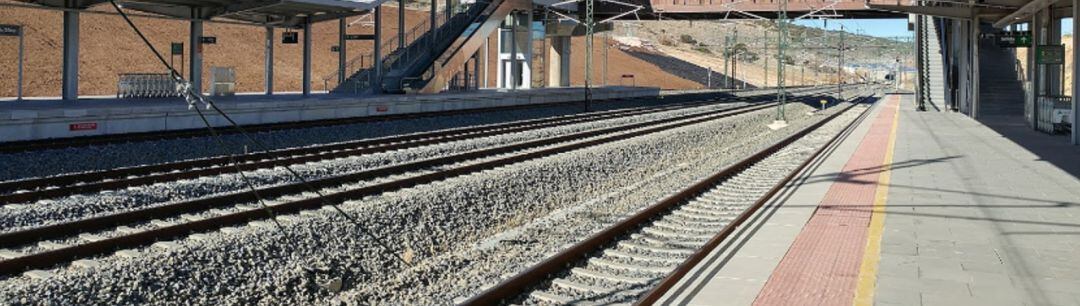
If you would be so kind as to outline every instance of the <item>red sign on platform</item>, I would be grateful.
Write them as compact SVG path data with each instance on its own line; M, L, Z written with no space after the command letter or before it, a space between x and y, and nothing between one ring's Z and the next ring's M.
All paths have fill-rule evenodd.
M387 112L389 108L387 107L389 106L376 106L376 111L379 112Z
M91 122L89 123L74 123L69 125L69 131L81 131L96 130L98 126L97 123Z

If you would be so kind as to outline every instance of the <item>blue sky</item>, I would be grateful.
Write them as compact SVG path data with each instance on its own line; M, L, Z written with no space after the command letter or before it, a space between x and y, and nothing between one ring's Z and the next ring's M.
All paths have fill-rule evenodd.
M836 19L832 20L828 20L828 30L839 30L842 23L845 31L855 33L860 33L873 36L882 37L910 36L914 33L907 30L907 19ZM824 28L824 20L812 20L804 19L795 21L797 25L819 28Z
M862 33L868 35L882 37L910 36L914 33L907 30L907 19L837 19L828 21L828 29L833 30L839 30L842 23L846 31L854 33ZM814 20L804 19L795 21L797 25L819 28L824 28L824 20ZM1072 18L1065 18L1062 22L1062 30L1063 34L1072 34Z

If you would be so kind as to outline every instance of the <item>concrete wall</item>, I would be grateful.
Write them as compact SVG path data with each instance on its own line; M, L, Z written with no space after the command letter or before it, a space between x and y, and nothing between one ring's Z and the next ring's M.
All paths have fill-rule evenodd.
M553 88L510 92L487 91L455 94L426 95L382 96L361 99L351 98L323 98L234 102L218 102L218 106L238 123L246 125L365 117L539 104L580 101L584 98L583 88ZM106 105L86 103L60 104L54 107L27 106L21 109L17 106L0 107L0 142L173 130L201 129L205 126L195 110L189 110L184 102L144 105L123 100L115 100ZM593 88L593 97L597 100L635 97L658 96L661 92L656 88L628 87ZM226 120L220 116L212 116L204 109L211 124L217 126L226 126Z

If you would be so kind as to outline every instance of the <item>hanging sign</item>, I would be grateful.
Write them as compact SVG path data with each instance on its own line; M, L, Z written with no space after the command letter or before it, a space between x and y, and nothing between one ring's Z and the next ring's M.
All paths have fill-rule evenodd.
M1036 58L1038 64L1051 65L1059 65L1064 64L1065 53L1065 49L1063 45L1039 45Z
M331 46L331 50L329 51L334 52L336 52L334 53L340 52L340 46L338 46L334 45L336 46Z
M183 55L184 53L184 44L182 43L171 43L171 55Z
M17 25L12 25L0 24L0 36L19 36L21 32L21 26Z
M1002 32L997 36L997 43L999 47L1006 48L1026 48L1031 46L1032 38L1031 31L1008 31Z
M297 44L299 40L298 39L298 32L285 32L283 33L282 34L282 44Z
M216 41L216 37L212 36L202 36L204 37L200 37L200 43L203 44L216 44L217 40Z
M374 35L370 34L347 34L343 37L347 40L374 40Z

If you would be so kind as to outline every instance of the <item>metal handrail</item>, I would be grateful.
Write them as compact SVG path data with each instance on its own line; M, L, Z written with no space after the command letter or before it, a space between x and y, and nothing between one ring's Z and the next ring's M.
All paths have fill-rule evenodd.
M406 67L431 52L432 40L429 21L425 20L406 31L406 45L401 48L399 37L395 36L385 40L380 46L380 50L383 55L382 62L383 72ZM453 9L458 13L448 18L445 14L437 14L435 21L435 37L440 41L435 41L436 45L446 39L453 39L457 37L449 37L453 31L461 26L462 20L472 20L480 11L475 4L462 4ZM373 60L366 61L363 59L374 59L372 54L361 54L346 63L346 71L350 71L350 76L346 78L352 83L354 93L371 87L371 71ZM337 77L337 72L324 76L324 84Z
M460 12L447 19L445 15L442 15L437 19L439 26L433 39L430 31L423 32L417 40L418 43L414 43L398 52L392 56L388 56L384 61L383 68L389 70L398 69L409 66L432 51L432 46L440 46L457 38L454 33L460 31L462 27L467 26L482 11L483 5L478 5L486 2L478 2L476 3L459 6L457 10Z
M1024 67L1020 64L1022 64L1019 59L1015 59L1015 65L1018 75L1018 79L1022 82L1026 81L1026 73L1024 73Z
M493 1L478 1L466 9L465 13L454 15L457 19L450 21L455 25L451 27L445 27L439 30L457 29L460 28L463 32L466 27L474 23L476 18L481 14L488 5L493 5ZM426 68L417 78L423 82L429 81L434 78L438 64L438 59L434 59L433 64ZM458 38L456 34L454 37L447 37L448 35L440 35L440 37L446 37L447 39L451 39L451 43ZM402 88L404 88L404 79L402 83Z

